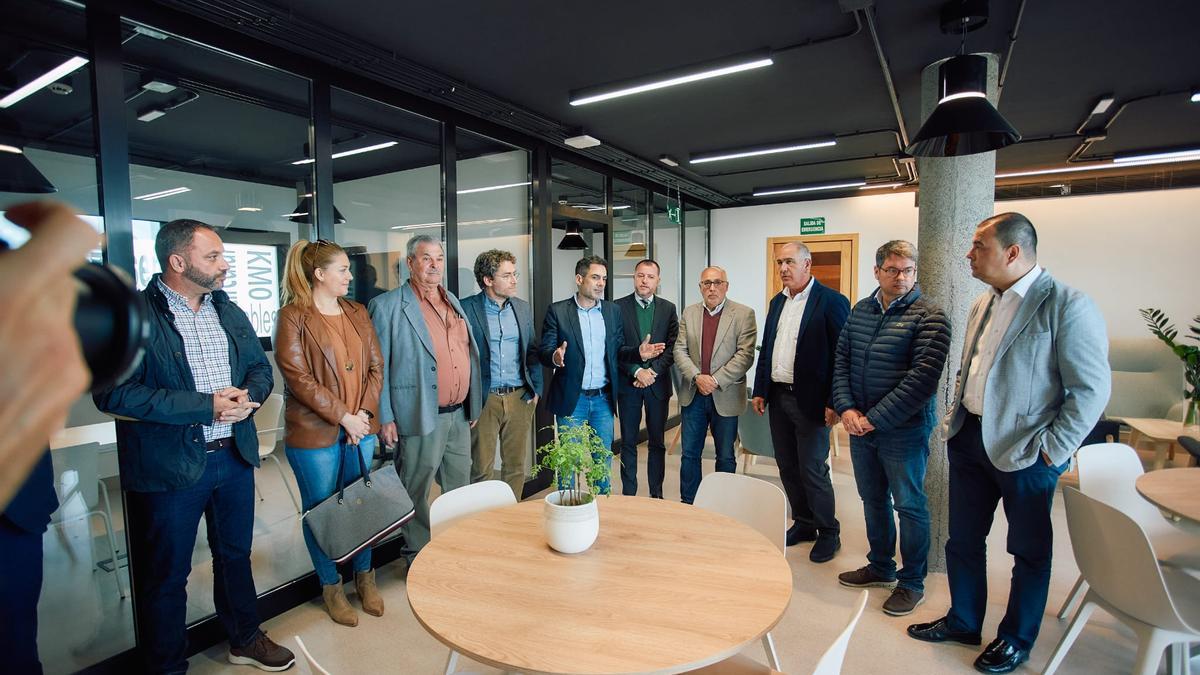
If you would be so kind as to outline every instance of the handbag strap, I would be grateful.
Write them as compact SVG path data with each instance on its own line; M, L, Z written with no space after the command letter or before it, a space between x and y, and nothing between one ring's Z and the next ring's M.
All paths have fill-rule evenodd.
M366 487L371 487L371 478L358 444L345 444L342 448L342 452L353 451L359 464L360 470L360 474L364 481ZM339 463L337 479L338 495L338 503L342 504L344 500L345 482L345 458L344 454L339 459Z

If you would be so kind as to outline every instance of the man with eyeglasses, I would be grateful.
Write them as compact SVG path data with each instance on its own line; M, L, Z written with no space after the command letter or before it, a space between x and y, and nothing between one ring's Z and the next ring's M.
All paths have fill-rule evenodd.
M530 438L535 410L542 387L542 373L530 304L516 296L519 276L514 255L507 251L492 249L478 255L474 264L474 274L481 291L463 299L461 303L479 348L482 389L485 400L479 419L471 434L472 462L471 483L496 478L495 460L498 445L501 458L500 478L510 486L518 500L523 496L524 484L530 468L531 447Z
M754 311L749 307L727 299L728 283L726 272L721 267L708 267L701 272L699 286L703 300L685 308L680 318L678 337L674 345L674 360L680 375L679 393L682 421L682 457L680 470L681 502L692 504L701 479L701 457L707 432L712 432L716 454L716 470L733 474L736 469L734 449L739 417L747 406L746 374L754 361L757 329Z
M880 288L854 305L837 345L833 383L833 406L850 436L851 456L858 491L863 503L869 549L866 566L839 575L839 584L854 588L881 587L893 589L882 610L893 617L907 615L923 602L930 534L930 521L924 485L929 436L935 420L934 399L950 345L951 327L942 309L923 296L916 286L917 247L906 241L893 239L876 251L874 273ZM897 573L894 557L897 541L895 514L899 515L899 543L903 566Z

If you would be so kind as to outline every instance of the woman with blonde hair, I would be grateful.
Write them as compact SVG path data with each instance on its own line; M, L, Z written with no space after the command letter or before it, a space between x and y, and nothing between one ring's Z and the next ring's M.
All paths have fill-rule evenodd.
M346 252L334 242L300 240L289 250L275 340L275 359L286 384L285 431L286 456L296 476L305 511L334 494L340 465L347 484L358 478L361 472L356 450L369 466L376 448L379 426L377 418L382 380L383 363L378 340L365 306L345 298L352 278ZM358 615L346 598L337 566L322 552L306 523L302 532L320 582L327 611L335 623L357 626ZM364 612L376 616L383 615L384 603L377 588L369 548L352 558L356 589Z

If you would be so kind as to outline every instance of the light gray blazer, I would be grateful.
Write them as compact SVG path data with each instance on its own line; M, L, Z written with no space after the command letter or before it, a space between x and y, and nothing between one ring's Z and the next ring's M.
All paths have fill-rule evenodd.
M747 387L746 374L754 361L757 336L757 326L754 311L749 307L727 299L719 319L711 362L712 374L720 386L713 396L716 411L723 416L739 416L747 407ZM697 392L693 379L700 374L704 304L700 302L685 308L680 316L678 337L674 349L675 366L680 376L678 394L680 407L689 405Z
M417 296L409 282L375 298L369 303L369 310L379 341L384 363L383 385L380 402L380 424L395 422L400 436L422 436L433 431L438 413L437 368L434 347ZM471 369L469 394L463 403L468 421L477 419L482 407L482 391L478 347L468 325ZM447 292L447 298L454 311L465 319L463 308L453 294Z
M1059 282L1044 269L1025 297L1002 341L986 379L981 429L983 444L994 466L1005 473L1020 470L1038 461L1043 450L1057 466L1067 461L1099 419L1108 401L1112 381L1107 356L1108 342L1104 320L1090 297ZM979 297L971 307L955 394L946 416L946 438L951 438L959 431L968 411L961 404L965 375L991 296L990 290Z

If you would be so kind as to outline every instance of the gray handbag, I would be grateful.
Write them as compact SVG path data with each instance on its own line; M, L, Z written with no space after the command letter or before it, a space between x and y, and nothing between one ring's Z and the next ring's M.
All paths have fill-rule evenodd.
M335 563L341 563L388 537L415 516L414 503L393 466L387 465L369 473L358 446L346 444L343 451L352 450L360 465L360 478L348 485L344 483L345 457L339 465L336 492L302 515L302 521L307 524L322 551Z

